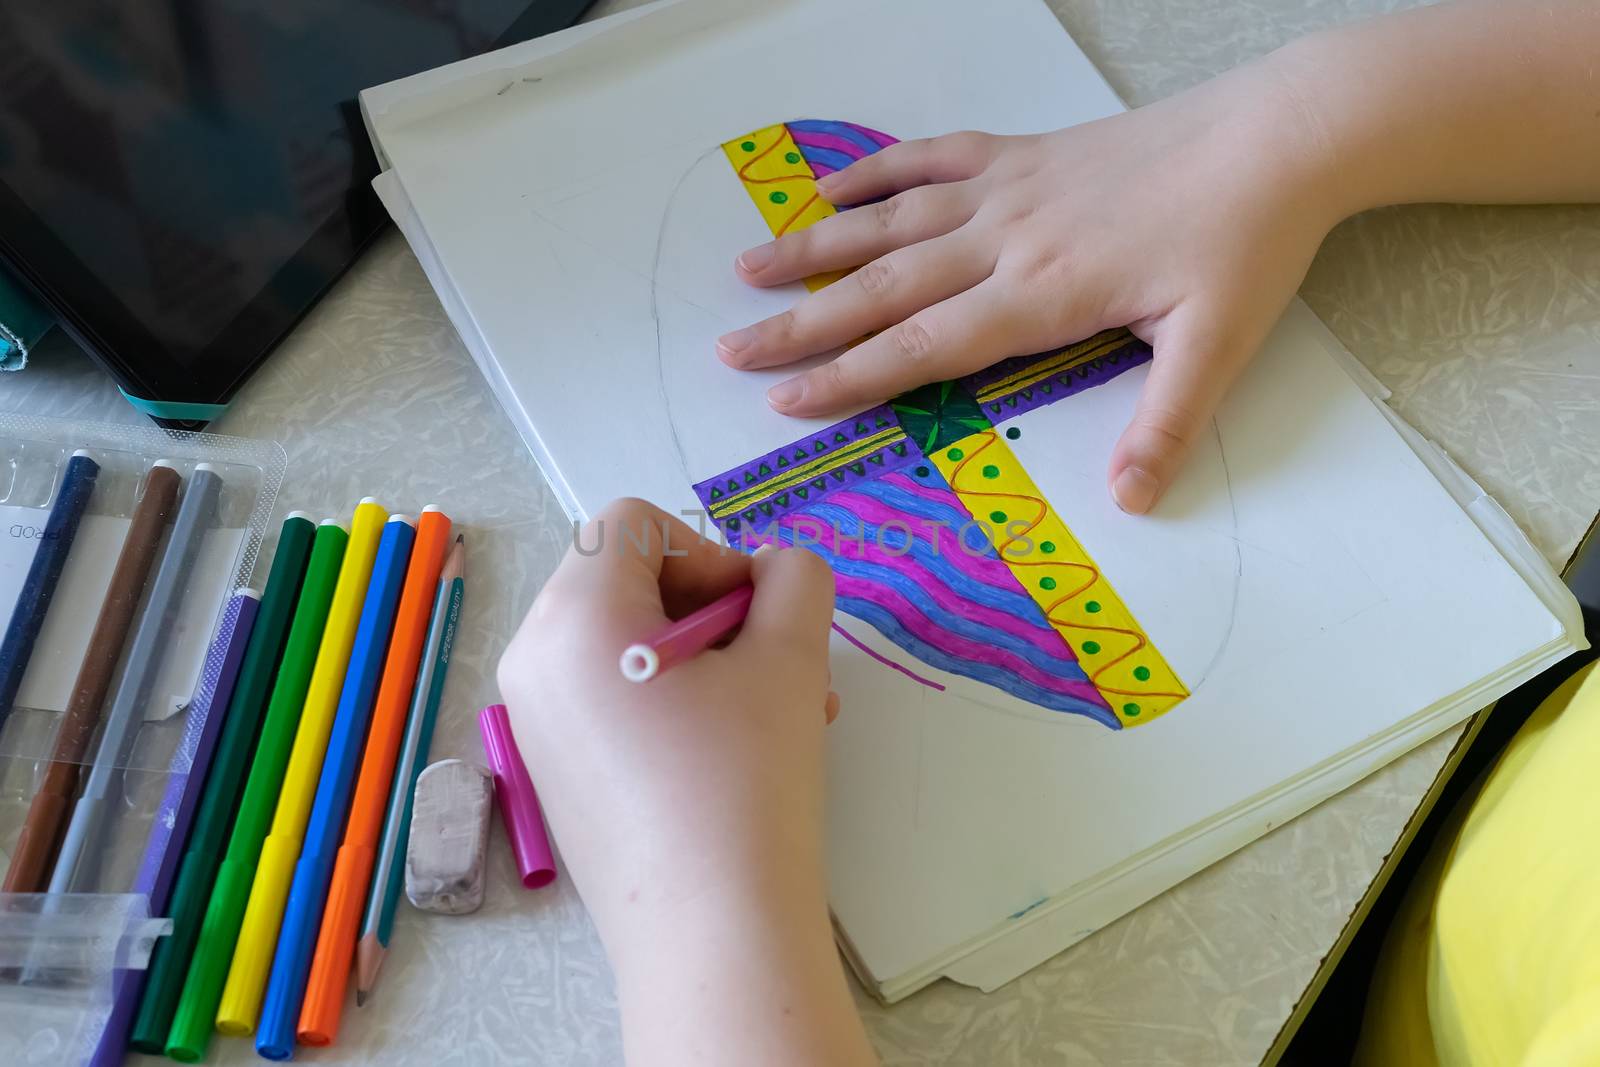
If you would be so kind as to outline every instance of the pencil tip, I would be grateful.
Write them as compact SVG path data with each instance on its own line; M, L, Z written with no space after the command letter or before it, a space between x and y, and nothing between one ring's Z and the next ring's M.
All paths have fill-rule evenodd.
M356 994L356 1003L358 1008L364 1007L368 994L366 992L358 990Z

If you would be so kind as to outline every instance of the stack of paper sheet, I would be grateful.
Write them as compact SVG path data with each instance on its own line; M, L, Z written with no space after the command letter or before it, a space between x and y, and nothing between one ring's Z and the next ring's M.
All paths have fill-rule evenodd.
M991 989L1447 728L1579 645L1577 607L1500 509L1382 403L1381 390L1298 301L1237 385L1178 484L1150 517L1119 513L1103 487L1108 458L1146 373L1147 349L1118 334L866 410L799 422L774 414L762 396L779 372L737 373L714 359L713 338L785 307L806 290L752 291L733 277L732 258L810 207L808 172L880 134L905 140L962 128L1034 132L1112 114L1122 105L1039 0L831 0L750 5L730 0L661 3L365 92L362 106L386 171L378 185L459 331L567 509L579 517L626 493L709 518L737 544L821 526L816 548L834 561L841 594L832 673L847 712L831 729L830 892L841 944L866 984L891 1001L943 975ZM764 174L786 201L751 190Z

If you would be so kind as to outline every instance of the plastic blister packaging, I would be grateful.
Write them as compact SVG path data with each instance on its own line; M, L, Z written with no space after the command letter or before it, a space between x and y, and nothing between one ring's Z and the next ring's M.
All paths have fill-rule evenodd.
M138 910L123 897L149 902L169 889L174 814L203 741L226 645L267 531L286 463L282 448L270 441L0 414L0 726L0 865L9 873L40 847L27 839L42 796L62 793L48 880L30 887L49 896L0 893L0 951L35 940L29 961L17 968L0 959L0 1013L11 1019L0 1031L22 1038L23 1062L82 1062L89 1059L120 982L145 964L139 953L88 953L48 942L80 908L127 916ZM52 966L57 950L81 952L73 966Z

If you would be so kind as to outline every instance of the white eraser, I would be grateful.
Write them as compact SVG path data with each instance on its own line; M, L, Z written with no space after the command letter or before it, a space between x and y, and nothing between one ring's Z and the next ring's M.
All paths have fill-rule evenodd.
M492 777L485 768L457 759L444 759L429 766L417 778L413 801L413 812L405 863L405 886L408 899L421 910L444 914L465 914L478 910L484 899L489 830L494 794Z

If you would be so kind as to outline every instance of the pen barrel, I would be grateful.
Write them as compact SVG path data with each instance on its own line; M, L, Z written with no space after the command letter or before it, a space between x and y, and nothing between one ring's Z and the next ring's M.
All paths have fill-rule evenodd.
M3 891L10 893L35 893L41 891L54 854L62 818L68 807L67 794L41 790L31 802L26 820L20 832L3 885ZM52 770L63 765L54 763Z
M356 941L357 930L375 853L370 845L342 846L337 855L328 898L317 937L315 951L297 1027L297 1036L302 1043L314 1046L329 1045L336 1038Z
M260 1014L262 1000L301 843L299 836L277 834L267 837L256 866L254 879L216 1017L217 1029L228 1036L245 1036L253 1031Z
M165 1055L173 1017L200 930L205 906L210 864L201 856L190 853L180 868L173 890L170 912L174 925L172 934L158 940L151 960L145 992L134 1018L128 1042L134 1050L153 1055Z
M253 865L226 858L219 868L186 981L174 1015L166 1050L167 1055L182 1062L196 1062L205 1056L214 1027L217 1009L225 976L232 955L253 875Z
M480 715L480 726L486 754L495 780L495 794L512 846L521 879L526 888L540 888L555 878L555 864L543 824L536 792L515 742L505 705L489 705Z
M326 891L328 864L325 854L302 855L296 867L259 1022L255 1046L258 1053L266 1059L282 1060L291 1058L295 1047L297 1025L307 980L307 974Z
M93 891L93 879L100 842L104 835L104 816L107 805L103 796L84 794L75 805L46 891L52 894Z

